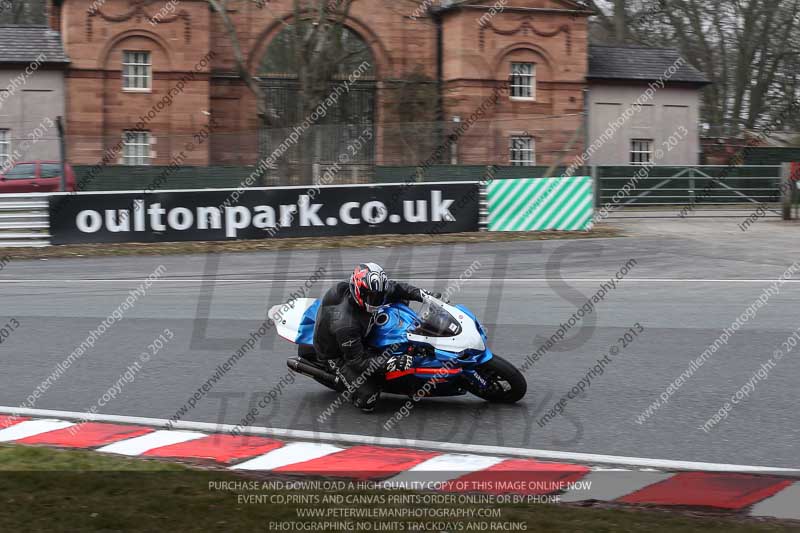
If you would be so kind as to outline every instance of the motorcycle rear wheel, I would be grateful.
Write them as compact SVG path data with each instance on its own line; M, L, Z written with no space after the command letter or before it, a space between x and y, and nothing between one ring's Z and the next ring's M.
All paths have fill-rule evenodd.
M475 370L490 386L484 390L474 386L469 389L471 393L487 401L495 403L515 403L524 397L527 391L527 383L525 377L513 364L499 356L494 355L492 359L482 365L478 366Z

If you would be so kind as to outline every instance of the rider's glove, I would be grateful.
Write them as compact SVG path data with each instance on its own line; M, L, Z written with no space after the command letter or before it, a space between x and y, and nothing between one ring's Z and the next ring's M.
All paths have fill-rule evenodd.
M445 303L449 303L449 301L443 297L442 293L424 290L422 292L425 294L432 296L432 297L447 302Z

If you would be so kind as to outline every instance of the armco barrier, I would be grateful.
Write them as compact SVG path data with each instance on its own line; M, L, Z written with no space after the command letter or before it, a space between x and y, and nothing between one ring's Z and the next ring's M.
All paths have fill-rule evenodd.
M40 247L49 245L48 193L32 193L30 194L0 194L0 247Z
M480 184L476 182L441 182L437 183L409 183L378 185L345 185L280 187L237 189L174 190L146 193L142 191L59 193L50 196L50 232L53 244L122 242L218 241L294 237L319 237L376 234L429 234L478 231L479 227Z
M488 230L493 231L502 231L577 230L589 230L592 226L594 203L594 191L592 178L587 176L571 177L495 180L488 184Z

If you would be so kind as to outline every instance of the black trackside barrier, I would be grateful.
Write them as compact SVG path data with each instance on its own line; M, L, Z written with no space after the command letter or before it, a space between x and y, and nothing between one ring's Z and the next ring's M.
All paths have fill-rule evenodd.
M479 184L470 182L355 186L351 185L241 189L161 191L157 192L84 193L50 196L50 241L54 244L131 242L218 241L250 239L388 234L430 234L479 231Z

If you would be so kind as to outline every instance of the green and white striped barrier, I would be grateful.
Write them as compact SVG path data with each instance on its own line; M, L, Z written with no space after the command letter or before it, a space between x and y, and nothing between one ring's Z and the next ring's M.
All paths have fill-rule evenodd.
M487 184L489 231L588 230L592 228L594 201L593 179L589 176L552 178L495 180Z

